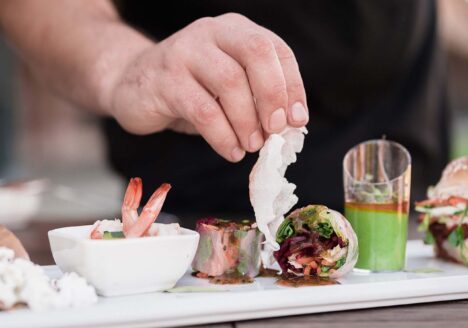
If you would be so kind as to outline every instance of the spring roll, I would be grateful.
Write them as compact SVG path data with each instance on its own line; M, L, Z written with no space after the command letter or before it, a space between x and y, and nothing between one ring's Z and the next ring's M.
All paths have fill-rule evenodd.
M196 230L200 235L200 239L197 251L194 259L192 265L193 270L210 277L217 277L223 275L237 275L252 278L258 275L261 263L261 259L260 255L263 236L255 226L252 226L252 222L245 220L240 223L214 218L208 218L198 220Z
M297 276L314 276L334 278L339 278L350 272L356 263L358 255L358 244L356 235L348 221L341 214L322 205L309 205L309 206L295 210L283 221L276 233L276 242L280 245L280 249L274 252L273 254L284 274L289 274Z

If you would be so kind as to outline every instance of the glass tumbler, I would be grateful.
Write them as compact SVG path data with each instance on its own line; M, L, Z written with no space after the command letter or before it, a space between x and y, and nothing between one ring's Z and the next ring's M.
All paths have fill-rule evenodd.
M409 152L401 145L395 142L383 140L370 140L357 145L348 151L343 160L344 193L345 201L345 216L350 222L357 235L359 244L359 255L356 268L374 272L403 270L405 263L411 176L411 158Z

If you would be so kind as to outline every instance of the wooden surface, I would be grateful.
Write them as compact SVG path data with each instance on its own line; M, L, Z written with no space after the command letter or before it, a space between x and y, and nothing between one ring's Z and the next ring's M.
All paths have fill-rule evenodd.
M354 328L368 327L375 328L409 327L422 328L455 328L468 327L468 301L456 301L454 302L445 302L392 307L338 312L319 314L283 317L199 326L197 327L222 328L234 327L241 328L258 328L266 326L270 328L291 327L335 328L339 327ZM54 222L41 221L30 225L27 229L23 229L15 232L24 244L32 259L36 263L43 265L54 264L50 251L47 235L48 230L66 225L87 224L81 219L79 220L67 220L65 225L64 221ZM415 223L410 225L409 236L413 239L417 236L415 230ZM92 223L95 219L90 219L88 223Z
M399 328L403 327L420 328L464 328L468 327L468 301L458 301L454 302L446 302L382 308L327 313L321 314L307 315L284 317L210 325L198 326L196 327L219 328L259 328L263 327L274 328L301 328L305 327L320 328L337 328L341 327L352 328Z

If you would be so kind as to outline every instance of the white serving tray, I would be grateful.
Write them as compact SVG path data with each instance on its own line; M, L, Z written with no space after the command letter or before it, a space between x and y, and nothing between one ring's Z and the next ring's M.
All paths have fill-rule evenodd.
M408 246L407 270L403 272L370 274L361 274L354 272L340 280L341 285L293 288L276 286L273 278L258 278L253 284L229 286L210 285L206 280L194 278L188 273L180 280L177 286L195 285L206 286L228 290L223 292L185 293L155 293L113 298L100 298L96 305L84 308L38 312L23 310L0 313L0 327L30 328L39 327L155 327L189 325L301 314L325 312L386 306L460 299L468 299L468 268L434 259L431 247L425 246L419 241L409 241ZM55 266L45 267L49 275L56 278L61 273ZM415 269L439 269L443 272L423 273L414 273Z

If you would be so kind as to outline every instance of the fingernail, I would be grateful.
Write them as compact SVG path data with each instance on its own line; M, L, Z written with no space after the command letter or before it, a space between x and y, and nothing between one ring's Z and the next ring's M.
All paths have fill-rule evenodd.
M304 122L308 119L308 115L307 111L303 105L299 102L297 102L293 104L291 110L291 117L293 121L299 123Z
M279 108L273 112L270 117L269 126L270 130L276 132L278 132L283 129L286 125L286 116L285 112L283 108Z
M261 148L264 142L262 134L257 130L250 135L249 140L249 146L251 151L255 151Z
M236 162L240 161L245 155L245 151L240 148L237 147L233 149L231 153L232 160Z

